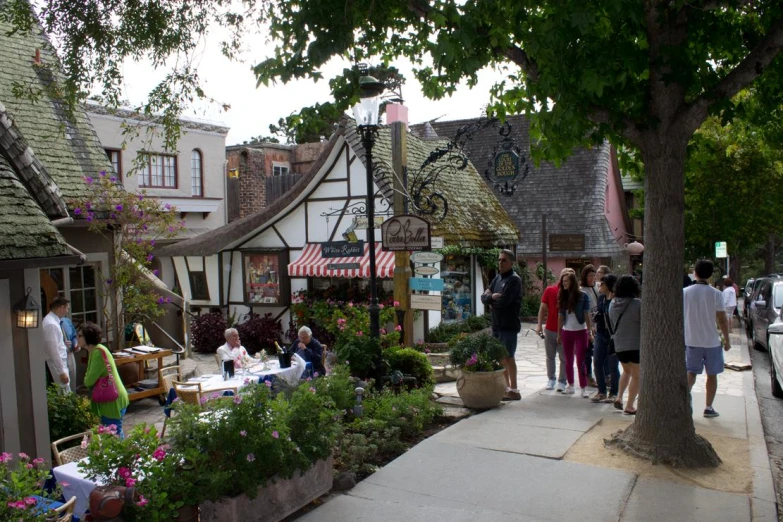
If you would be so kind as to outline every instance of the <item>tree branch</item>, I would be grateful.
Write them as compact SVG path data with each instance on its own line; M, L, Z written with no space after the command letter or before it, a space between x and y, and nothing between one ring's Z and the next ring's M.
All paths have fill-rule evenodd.
M591 106L588 111L588 119L596 123L606 124L613 128L616 128L616 124L620 122L621 126L620 131L623 137L632 143L638 146L641 140L641 134L636 125L630 118L622 118L618 121L612 118L608 110L595 106Z
M535 83L539 81L539 73L537 65L522 48L512 44L510 47L502 52L509 60L518 65L525 73L529 81Z
M757 78L783 49L783 18L773 24L765 38L761 40L751 52L725 77L712 89L703 94L683 111L681 118L691 131L695 131L705 119L711 106L719 100L731 98Z

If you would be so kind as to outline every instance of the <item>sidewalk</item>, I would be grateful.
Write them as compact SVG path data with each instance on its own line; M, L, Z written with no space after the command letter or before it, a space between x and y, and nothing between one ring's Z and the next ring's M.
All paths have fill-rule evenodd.
M545 390L546 378L543 341L524 323L516 356L519 369L519 386L523 399L465 419L424 441L351 489L298 519L307 522L350 521L531 521L582 519L593 521L699 520L716 521L776 521L777 516L771 472L756 399L752 371L721 373L715 405L721 417L706 420L701 414L704 402L704 375L694 388L694 421L697 432L709 439L725 462L716 470L676 471L635 460L616 450L604 448L600 439L631 423L633 418L618 414L611 404L593 404L577 395L568 396ZM731 337L733 349L727 354L727 362L750 362L744 330L737 327ZM438 394L457 395L453 382L437 386Z

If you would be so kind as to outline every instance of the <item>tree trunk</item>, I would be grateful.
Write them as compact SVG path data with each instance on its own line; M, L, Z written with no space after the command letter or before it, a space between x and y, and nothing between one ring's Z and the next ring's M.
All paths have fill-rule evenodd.
M680 133L658 130L645 138L641 146L645 167L645 237L643 298L641 336L641 388L635 422L627 429L616 434L612 442L631 454L660 463L685 467L716 467L721 461L707 440L696 434L692 417L684 358L684 338L682 286L682 268L684 253L684 168L687 140L676 136Z

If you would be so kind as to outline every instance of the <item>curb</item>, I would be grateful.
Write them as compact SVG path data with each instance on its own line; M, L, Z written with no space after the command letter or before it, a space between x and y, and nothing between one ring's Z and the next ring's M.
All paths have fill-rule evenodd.
M755 387L755 380L753 371L748 371L743 378L743 394L745 399L747 432L750 452L750 461L753 471L753 488L750 496L752 521L774 522L778 520L777 502L769 457L760 414L760 410ZM739 348L742 360L750 362L750 357L744 324L740 323L740 344ZM736 348L736 343L731 346Z

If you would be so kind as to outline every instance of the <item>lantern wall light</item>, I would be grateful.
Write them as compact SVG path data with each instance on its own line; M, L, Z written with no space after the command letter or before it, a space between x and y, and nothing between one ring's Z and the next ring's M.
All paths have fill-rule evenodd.
M18 302L14 305L13 309L16 314L17 322L17 327L27 329L37 328L39 325L40 309L40 305L35 301L31 295L32 290L28 287L26 291L26 295Z

